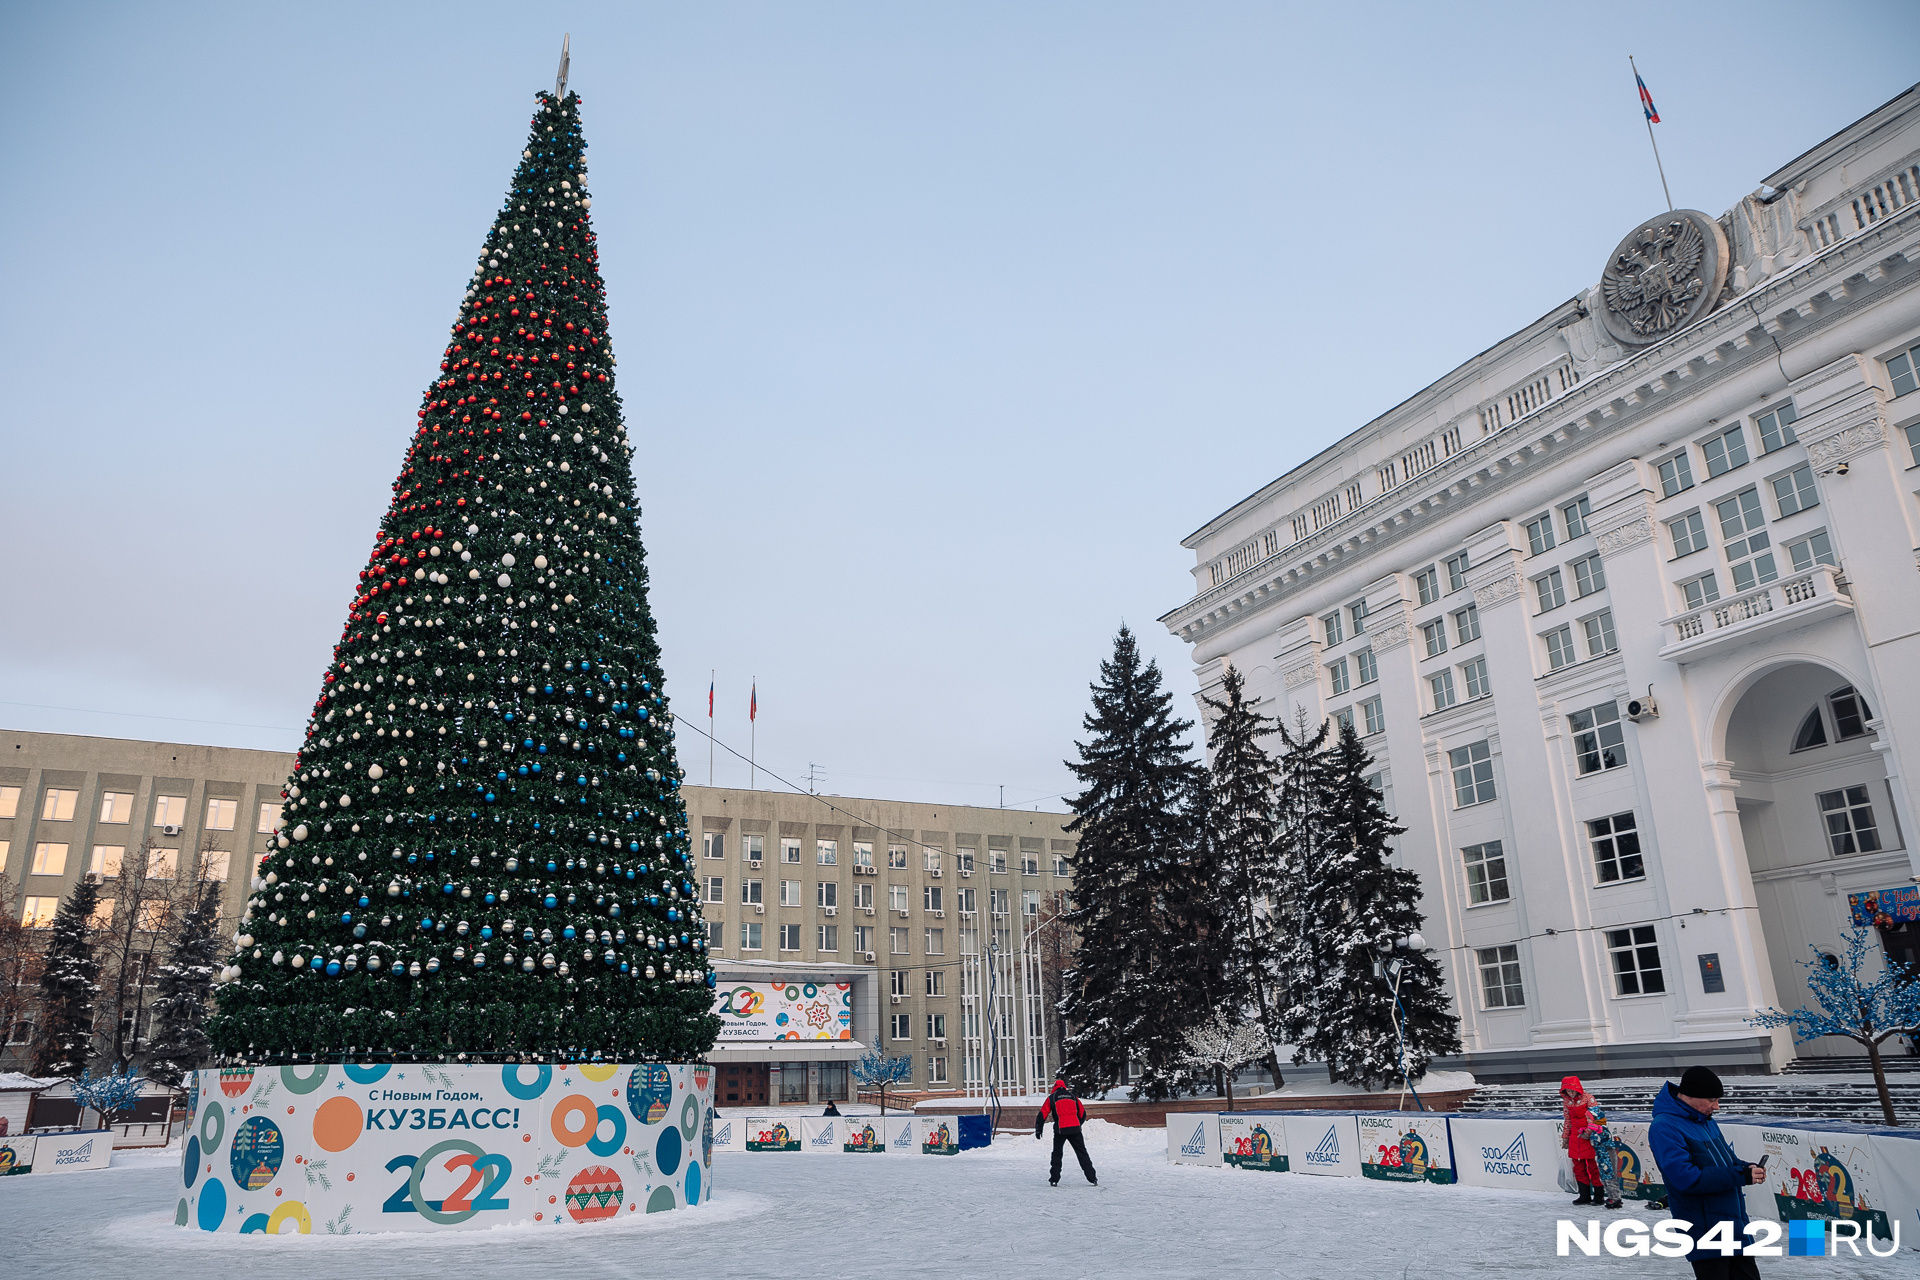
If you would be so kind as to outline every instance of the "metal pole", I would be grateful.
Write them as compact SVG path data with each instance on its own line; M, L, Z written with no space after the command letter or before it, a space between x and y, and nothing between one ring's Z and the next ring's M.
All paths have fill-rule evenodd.
M1643 120L1646 126L1663 189L1663 195L1667 202L1669 213L1674 208L1652 127L1652 119L1647 115L1643 103ZM1632 55L1630 55L1630 67L1633 71L1636 79L1636 90L1642 83L1639 79Z

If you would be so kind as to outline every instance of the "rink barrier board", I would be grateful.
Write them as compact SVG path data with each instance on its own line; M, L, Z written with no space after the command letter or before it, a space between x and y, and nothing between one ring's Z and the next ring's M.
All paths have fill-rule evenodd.
M1560 1116L1552 1112L1349 1112L1259 1110L1169 1115L1166 1158L1173 1164L1226 1166L1273 1172L1302 1172L1303 1153L1319 1148L1318 1172L1348 1176L1347 1129L1328 1121L1343 1113L1358 1132L1359 1176L1372 1180L1454 1183L1559 1194L1574 1190L1559 1137ZM1920 1231L1920 1131L1843 1122L1814 1125L1787 1118L1740 1116L1719 1122L1739 1158L1754 1163L1766 1154L1769 1181L1746 1191L1749 1216L1779 1221L1810 1218L1859 1221L1884 1239L1896 1218L1911 1232ZM1651 1116L1613 1113L1608 1118L1624 1201L1665 1199L1665 1188L1647 1141ZM1388 1140L1400 1134L1399 1167Z
M705 1065L558 1064L531 1066L334 1064L293 1067L209 1069L192 1076L175 1214L176 1225L217 1232L327 1234L474 1229L517 1223L576 1224L699 1205L712 1195L713 1068Z

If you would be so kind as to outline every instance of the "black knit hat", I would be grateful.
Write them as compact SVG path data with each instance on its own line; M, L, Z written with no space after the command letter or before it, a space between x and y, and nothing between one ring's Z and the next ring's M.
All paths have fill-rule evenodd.
M1724 1095L1723 1083L1714 1072L1704 1066L1692 1066L1685 1071L1677 1087L1678 1092L1690 1097L1706 1099L1721 1099Z

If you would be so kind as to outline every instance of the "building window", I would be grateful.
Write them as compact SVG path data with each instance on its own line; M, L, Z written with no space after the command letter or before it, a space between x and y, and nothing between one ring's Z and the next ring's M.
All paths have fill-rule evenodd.
M944 929L938 928L929 928L925 930L926 955L935 956L944 954Z
M1566 530L1566 536L1569 541L1585 535L1591 514L1591 510L1588 495L1582 494L1572 502L1564 505L1561 509Z
M1433 567L1429 566L1413 575L1420 606L1428 605L1440 598L1440 593L1437 575Z
M1476 949L1476 958L1481 980L1484 1005L1489 1010L1507 1008L1524 1007L1525 1001L1516 944Z
M889 909L903 912L909 909L908 889L906 885L900 884L888 885Z
M888 862L889 870L898 870L905 871L908 867L908 849L903 846L895 845L889 847Z
M1022 914L1031 921L1038 918L1040 896L1038 891L1023 891L1021 896Z
M934 847L923 847L923 869L929 872L937 873L941 871L942 850Z
M1539 608L1538 613L1547 612L1562 606L1565 601L1563 582L1561 571L1557 567L1534 580Z
M853 927L854 940L853 948L856 952L869 953L873 950L873 926L857 925Z
M712 948L725 949L725 925L723 920L705 920L702 926L702 934L707 945Z
M822 908L837 908L838 904L837 899L838 883L831 881L817 883L817 905Z
M1797 442L1797 437L1791 425L1798 418L1793 402L1789 401L1758 416L1755 421L1762 445L1762 453L1769 453Z
M1585 775L1619 767L1626 763L1622 730L1616 703L1610 701L1569 715L1569 727L1573 734L1579 773Z
M50 896L31 896L24 899L22 922L23 926L29 928L43 928L50 927L58 910L59 898Z
M947 1060L946 1056L929 1056L927 1060L928 1066L928 1084L948 1084Z
M1920 466L1920 422L1906 426L1905 431L1913 466Z
M103 823L124 824L129 822L133 796L125 793L103 792L101 798L101 808L99 821ZM277 811L278 806L263 806L263 810L270 807Z
M741 950L746 951L758 951L762 949L762 925L757 922L743 922L741 928Z
M1641 879L1644 875L1643 861L1634 813L1629 812L1588 821L1587 825L1599 883L1606 884Z
M1653 925L1606 931L1605 935L1616 983L1616 993L1621 996L1664 993L1665 987Z
M1701 550L1708 546L1702 514L1697 511L1667 522L1674 549L1674 558L1678 559Z
M895 997L905 998L910 992L909 980L909 970L897 969L890 971L890 994Z
M1818 505L1819 497L1810 466L1804 464L1771 481L1781 518Z
M1510 895L1502 842L1495 840L1462 849L1471 904L1476 905L1507 901Z
M179 852L178 848L156 848L150 852L147 865L147 878L152 879L170 880L175 878L177 873Z
M1039 862L1039 851L1022 849L1020 858L1022 875L1036 876L1040 873Z
M1064 877L1068 875L1067 854L1057 852L1052 855L1051 864L1053 876Z
M1583 624L1590 656L1597 657L1616 651L1617 646L1614 626L1610 611L1604 611L1583 620Z
M821 840L816 842L817 865L830 866L837 864L837 841Z
M1457 698L1452 672L1448 670L1444 670L1430 677L1430 683L1434 711L1442 711L1456 704Z
M902 927L889 927L890 954L903 955L909 954L909 929Z
M1426 656L1430 658L1438 656L1446 651L1448 647L1444 621L1437 619L1422 625L1421 629L1425 645Z
M1462 808L1492 801L1497 798L1489 743L1483 740L1449 752L1457 807Z
M702 836L702 854L705 859L725 859L725 831L703 831Z
M852 862L855 867L865 869L872 869L874 865L873 847L871 842L855 841L852 846Z
M975 868L975 849L965 847L956 849L956 870L963 875L971 875Z
M1338 645L1343 642L1344 637L1341 613L1337 610L1321 618L1325 644L1330 647Z
M1805 572L1817 564L1838 565L1826 530L1821 529L1784 545L1790 558L1794 572Z
M927 1037L933 1040L944 1040L946 1036L946 1013L931 1013L926 1015Z
M1544 634L1550 671L1556 671L1573 664L1577 659L1571 628L1567 626L1562 626Z
M1378 678L1377 661L1373 651L1369 648L1360 650L1353 656L1357 672L1357 682L1362 685L1372 683Z
M58 876L64 875L68 849L68 845L64 843L37 843L35 849L30 872L35 875Z
M1473 660L1461 666L1466 697L1471 700L1488 696L1490 692L1486 660L1482 657Z
M282 806L277 803L260 803L256 832L262 834L269 834L278 829L282 819ZM109 820L103 814L103 821ZM127 821L124 817L118 821Z
M224 882L228 878L231 859L231 855L228 851L210 850L203 850L200 856L199 873L202 879Z
M1348 612L1351 624L1351 635L1357 637L1365 633L1366 627L1366 620L1369 614L1369 608L1366 600L1362 599L1354 602L1348 606Z
M16 786L0 787L0 818L9 819L16 817L20 792L20 788Z
M901 1013L890 1015L890 1038L894 1040L907 1040L911 1038L911 1014Z
M927 969L925 973L925 992L926 996L935 998L944 997L944 969Z
M1007 870L1007 851L1003 849L989 849L989 872L996 874L1005 874Z
M120 874L124 858L124 846L95 845L93 849L89 872L103 880L117 878Z
M1696 578L1685 581L1678 584L1684 604L1686 610L1697 610L1719 599L1719 594L1714 573L1709 572Z
M1708 439L1701 444L1706 462L1709 477L1716 477L1745 464L1749 460L1741 427L1737 424Z
M797 839L782 839L781 844L782 862L788 864L799 864L801 860L801 842Z
M44 793L41 820L69 821L73 818L78 794L75 789L49 789Z
M1008 889L990 889L990 913L994 915L1006 915L1009 910Z
M741 841L742 854L743 860L756 861L762 860L764 852L764 835L743 835Z
M1464 552L1448 559L1445 563L1449 586L1449 592L1463 590L1467 585L1465 575L1469 566L1469 557Z
M797 923L783 923L778 926L779 950L784 951L801 951L802 926Z
M748 905L763 904L762 890L762 881L757 878L749 878L742 881L742 903Z
M1820 793L1818 798L1832 851L1835 856L1878 851L1881 847L1867 785L1852 785L1838 790Z
M1364 723L1364 733L1369 736L1384 732L1385 726L1382 700L1377 697L1363 701L1360 705Z
M1549 513L1543 513L1524 524L1531 554L1536 556L1554 548L1556 544L1552 520Z
M1842 741L1867 735L1869 731L1865 722L1873 718L1864 700L1852 687L1847 686L1829 695L1828 702L1835 724L1838 739Z
M1893 395L1899 397L1910 393L1920 387L1920 344L1891 358L1887 363Z
M725 903L725 883L723 877L715 876L710 876L705 879L706 887L705 901L713 903Z
M1596 553L1583 558L1573 563L1572 567L1575 578L1577 596L1584 597L1591 595L1605 588L1606 582L1601 557Z
M1453 614L1458 644L1464 644L1480 638L1481 632L1478 616L1477 605L1469 605Z
M1684 451L1660 462L1657 467L1661 483L1663 498L1670 497L1693 487L1694 482L1687 455Z
M803 882L796 880L784 880L780 880L779 906L784 907L799 908L802 904L802 896Z
M1335 696L1345 693L1350 687L1349 671L1347 662L1344 658L1327 665L1330 679L1331 694Z
M156 805L153 821L156 826L185 826L186 798L177 796L161 796L156 799Z
M818 929L818 950L822 952L838 952L838 924L819 924Z
M1352 706L1344 706L1331 712L1331 719L1338 725L1347 728L1351 728L1355 725L1354 712Z
M943 911L943 890L941 886L927 885L923 887L923 901L924 909L930 911Z
M1774 558L1768 549L1771 543L1765 529L1766 521L1756 489L1751 487L1715 505L1736 591L1745 591L1774 580L1777 576Z

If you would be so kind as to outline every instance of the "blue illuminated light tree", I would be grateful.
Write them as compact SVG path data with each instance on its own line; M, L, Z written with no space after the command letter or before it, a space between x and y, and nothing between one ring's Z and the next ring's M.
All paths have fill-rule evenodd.
M72 1083L73 1097L83 1110L90 1109L100 1113L102 1126L110 1129L118 1118L133 1113L145 1080L122 1067L116 1067L106 1075L95 1076L87 1069Z
M1889 965L1877 979L1862 974L1872 933L1868 927L1857 924L1848 930L1844 955L1834 956L1815 949L1815 960L1801 963L1808 971L1808 983L1819 1009L1802 1007L1789 1012L1769 1008L1748 1021L1762 1028L1789 1027L1798 1043L1829 1036L1846 1037L1865 1047L1887 1125L1898 1125L1879 1045L1895 1036L1920 1034L1920 977L1903 966Z
M897 1085L910 1082L912 1075L912 1059L908 1057L890 1058L878 1049L871 1049L852 1065L851 1071L856 1081L864 1088L878 1089L881 1096L881 1114L886 1114L886 1090L889 1084Z

